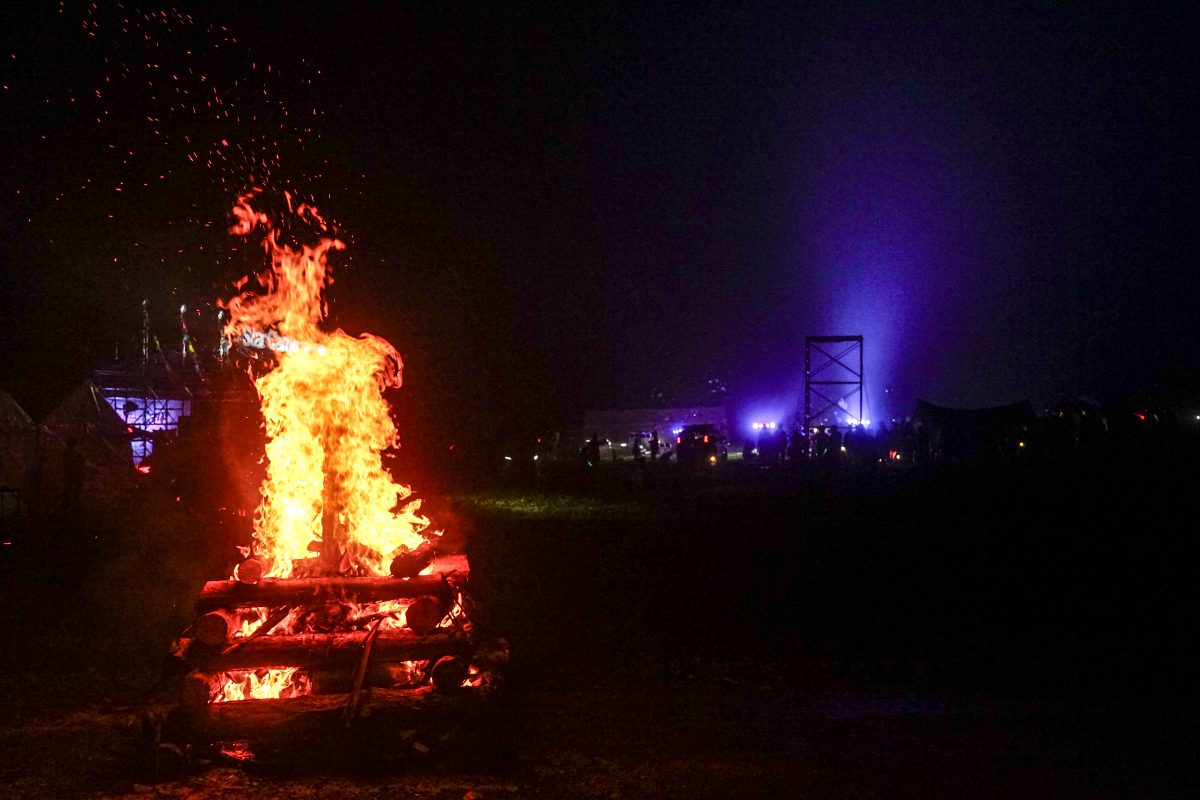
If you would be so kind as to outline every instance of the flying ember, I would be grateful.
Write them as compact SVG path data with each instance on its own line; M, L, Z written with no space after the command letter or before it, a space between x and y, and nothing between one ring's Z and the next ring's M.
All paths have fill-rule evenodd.
M240 197L233 209L232 235L259 236L269 263L256 277L257 290L249 290L250 277L238 283L239 294L223 305L230 315L225 334L240 346L273 351L276 365L254 381L265 417L267 470L256 515L252 562L242 563L247 572L261 568L265 577L367 576L386 575L392 558L414 550L433 534L410 488L395 482L382 465L382 452L395 443L397 433L382 391L402 384L402 360L393 345L369 333L357 336L321 328L328 311L323 291L332 283L327 254L345 247L316 208L286 195L289 218L276 220L254 206L257 192ZM283 226L308 230L312 242L285 241Z

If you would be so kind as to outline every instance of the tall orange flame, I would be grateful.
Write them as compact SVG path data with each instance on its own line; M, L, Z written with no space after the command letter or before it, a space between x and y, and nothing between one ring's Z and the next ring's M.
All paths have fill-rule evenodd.
M257 193L241 196L234 207L233 235L249 236L260 230L270 266L256 276L262 292L245 291L223 304L231 316L225 333L235 341L258 341L275 351L279 364L255 381L267 427L267 475L261 488L262 499L255 516L255 554L267 563L267 577L327 574L383 575L394 555L419 546L429 525L409 487L394 482L383 467L381 453L396 442L396 431L383 396L384 389L401 385L402 359L390 343L369 333L354 337L341 330L326 332L320 327L327 314L324 291L332 282L326 256L345 247L313 206L286 201L291 215L316 233L316 244L282 244L276 223L252 205Z

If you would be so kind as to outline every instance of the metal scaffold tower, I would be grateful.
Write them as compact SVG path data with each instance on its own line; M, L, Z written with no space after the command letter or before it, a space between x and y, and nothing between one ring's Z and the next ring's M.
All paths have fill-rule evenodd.
M863 336L854 336L810 336L805 338L805 380L803 420L805 429L827 425L863 424L864 398Z

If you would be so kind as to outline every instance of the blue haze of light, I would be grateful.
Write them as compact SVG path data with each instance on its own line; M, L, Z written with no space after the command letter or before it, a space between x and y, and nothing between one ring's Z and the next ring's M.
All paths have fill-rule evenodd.
M757 73L783 97L775 112L776 145L792 166L780 168L789 186L777 220L770 270L792 310L779 315L777 350L799 350L806 334L862 334L866 341L867 399L875 419L905 415L918 396L949 405L976 406L1089 394L1117 397L1134 384L1151 391L1185 368L1185 341L1196 339L1187 297L1196 295L1177 221L1186 183L1195 171L1175 124L1195 111L1170 64L1185 50L1162 19L1032 6L949 13L912 13L857 4L808 32L803 42ZM774 399L748 402L746 414L786 412L789 398L799 397L803 379L798 357L773 358L776 369L759 372L758 390Z

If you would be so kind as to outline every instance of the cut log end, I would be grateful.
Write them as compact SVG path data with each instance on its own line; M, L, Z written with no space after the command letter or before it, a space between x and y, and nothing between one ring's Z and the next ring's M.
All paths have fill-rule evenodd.
M253 585L258 583L261 579L265 570L262 562L255 557L251 557L244 560L235 567L235 576L238 582L247 585Z
M433 632L446 616L449 610L448 605L443 599L430 595L425 595L415 599L408 607L405 612L405 621L410 630L414 633L421 636L427 635Z
M455 693L463 689L464 684L467 679L469 672L467 663L461 659L454 656L444 656L435 663L431 671L431 678L434 688L439 692L445 694Z
M217 647L225 643L231 634L232 627L230 618L218 611L214 611L205 614L198 619L194 628L196 641L207 647Z

